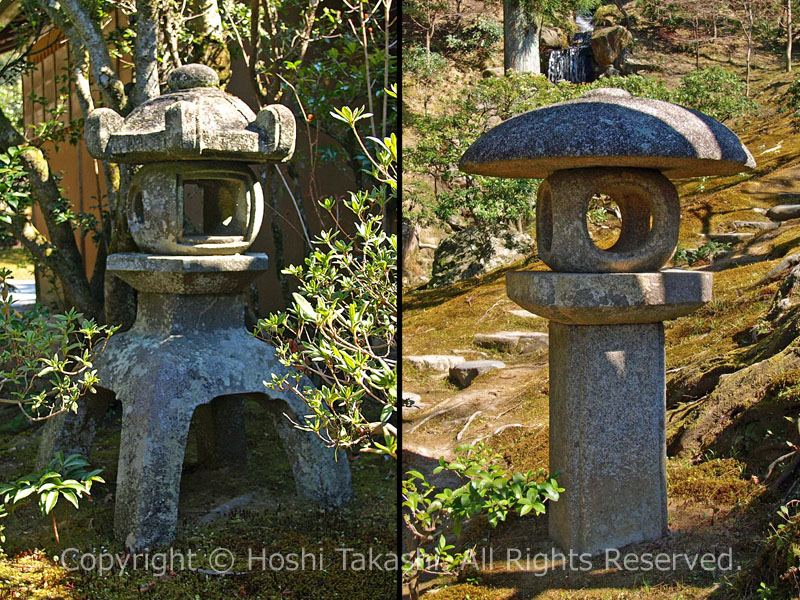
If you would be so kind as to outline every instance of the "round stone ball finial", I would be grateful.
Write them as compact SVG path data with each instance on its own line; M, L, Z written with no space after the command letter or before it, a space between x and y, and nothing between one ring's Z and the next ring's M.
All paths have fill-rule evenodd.
M219 77L215 70L205 65L196 63L192 63L177 68L172 71L168 77L167 83L170 90L175 91L197 88L214 88L219 86Z

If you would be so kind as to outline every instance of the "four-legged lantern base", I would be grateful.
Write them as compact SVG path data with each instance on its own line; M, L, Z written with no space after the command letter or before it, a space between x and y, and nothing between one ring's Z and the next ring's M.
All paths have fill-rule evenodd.
M171 541L175 534L181 473L189 426L197 408L199 456L230 464L242 463L245 454L243 404L245 398L254 399L271 412L293 468L298 494L327 505L342 505L353 496L348 460L334 460L334 454L315 434L299 430L289 421L302 422L308 408L291 391L277 392L263 385L272 373L280 375L288 371L275 357L274 347L251 336L244 325L245 298L242 290L266 268L266 256L253 254L218 257L173 257L127 254L108 257L109 271L139 289L137 320L129 332L113 335L95 362L102 387L114 392L123 405L122 427L115 510L115 532L132 549L153 548ZM162 290L177 290L182 293L166 293Z

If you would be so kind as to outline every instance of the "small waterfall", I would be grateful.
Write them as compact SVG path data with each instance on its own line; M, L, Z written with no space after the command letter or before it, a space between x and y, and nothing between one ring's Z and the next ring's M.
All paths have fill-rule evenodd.
M561 50L552 50L548 61L548 79L555 83L566 80L575 83L581 83L590 81L593 74L592 55L589 43L593 29L589 17L582 15L577 15L576 20L579 30L573 37L572 44L569 48Z

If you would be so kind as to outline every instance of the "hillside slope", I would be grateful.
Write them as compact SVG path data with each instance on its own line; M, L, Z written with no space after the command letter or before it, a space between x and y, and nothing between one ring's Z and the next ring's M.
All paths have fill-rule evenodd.
M694 552L731 547L736 570L754 564L779 506L800 495L791 457L778 464L766 480L770 464L800 442L796 423L800 402L800 269L795 269L800 248L800 220L788 221L779 228L766 231L742 226L740 221L767 221L764 211L779 203L778 193L800 193L800 134L794 130L782 96L794 77L783 72L777 59L761 55L754 75L753 98L761 107L756 113L727 124L738 132L759 163L752 175L686 180L677 185L682 204L681 247L701 247L712 233L740 231L756 234L710 264L699 263L692 267L714 272L714 301L694 314L666 323L670 538L638 547L636 551ZM421 409L403 411L404 467L430 471L439 455L450 456L458 444L483 439L501 453L515 470L547 468L547 353L520 354L474 346L473 334L503 331L547 331L547 321L510 312L519 308L505 296L504 271L443 288L405 293L403 300L403 355L443 354L501 359L507 368L480 376L464 391L456 389L442 372L417 368L404 360L403 390L421 394ZM497 565L469 583L447 585L434 596L439 600L557 598L702 598L741 594L724 583L736 581L736 571L678 571L642 574L601 569L588 573L546 572L525 564ZM502 553L504 548L529 548L532 553L549 551L544 518L511 519L496 530L481 525L464 540ZM761 581L774 584L774 574L764 569L739 578L736 589L754 592ZM527 263L514 265L514 269L545 270L545 266L533 256ZM688 56L667 57L676 64L690 61ZM711 64L719 59L711 50L704 60ZM441 587L444 581L430 581L428 587Z

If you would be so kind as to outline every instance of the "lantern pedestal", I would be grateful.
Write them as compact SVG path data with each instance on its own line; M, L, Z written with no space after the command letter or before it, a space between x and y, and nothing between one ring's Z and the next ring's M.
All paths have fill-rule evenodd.
M249 335L244 323L245 301L244 291L252 280L266 270L267 258L262 254L203 257L178 257L137 254L119 254L108 257L108 270L139 290L137 318L132 329L112 336L95 363L102 386L114 392L123 405L122 427L115 510L115 534L130 549L153 548L170 541L175 535L182 465L190 423L196 408L199 412L197 437L200 456L218 464L241 464L245 457L243 400L254 399L271 413L293 469L298 494L326 505L341 505L353 498L348 461L334 460L334 455L316 435L296 429L284 414L300 424L308 409L293 392L270 391L262 382L272 373L282 375L290 371L276 360L274 347Z
M665 427L665 354L663 320L689 313L711 299L712 273L667 270L653 273L582 274L543 272L517 272L507 274L508 296L523 308L551 319L549 368L550 394L550 473L561 471L558 482L565 490L558 501L548 505L550 538L565 551L594 554L633 543L659 538L667 532L667 504Z

